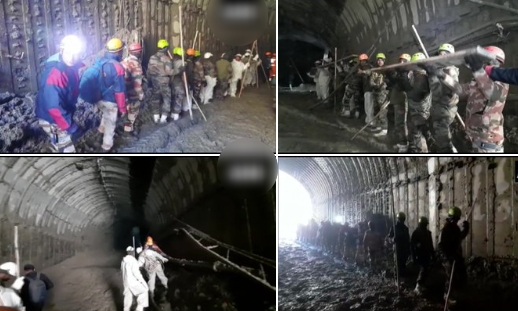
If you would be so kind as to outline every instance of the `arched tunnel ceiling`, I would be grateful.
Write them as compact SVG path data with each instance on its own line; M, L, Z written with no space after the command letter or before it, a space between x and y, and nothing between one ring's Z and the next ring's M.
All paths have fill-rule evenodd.
M29 226L39 227L52 234L76 233L84 229L110 227L113 223L117 213L132 213L132 206L130 184L130 157L1 157L0 162L0 213L2 220L7 220L13 223L19 222ZM161 157L156 160L153 177L145 204L146 221L154 223L157 218L162 223L194 206L192 204L213 187L217 181L215 171L217 158L203 157L182 159Z
M298 157L289 157L285 158L279 158L279 169L294 177L307 189L311 196L313 203L316 207L321 206L325 206L330 202L337 198L349 195L376 189L389 184L392 176L400 174L409 174L409 171L420 170L428 170L427 164L428 158L418 157L419 158L411 157L406 158L402 157Z
M495 23L500 22L505 27L515 25L516 16L505 10L482 5L470 1L452 0L350 0L334 1L284 0L279 2L279 37L310 38L305 42L314 41L326 42L331 48L338 47L340 55L365 52L372 46L381 35L380 42L376 47L378 51L390 54L399 53L410 48L406 53L418 51L418 47L410 26L415 25L427 49L434 49L444 42L449 42L460 47L476 44L489 44L496 43L496 36L491 34L496 30ZM518 8L518 1L488 1L514 8ZM487 42L479 43L484 34Z

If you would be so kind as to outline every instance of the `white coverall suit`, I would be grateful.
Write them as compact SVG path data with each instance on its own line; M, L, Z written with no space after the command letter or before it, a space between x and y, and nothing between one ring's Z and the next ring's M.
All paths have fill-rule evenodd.
M157 252L151 249L145 249L140 255L138 261L139 265L147 271L149 278L148 284L150 293L153 293L155 288L155 282L157 275L163 285L167 290L168 286L168 280L164 273L162 264L167 262L169 260Z
M123 280L124 290L123 294L124 298L124 311L129 311L132 305L134 297L136 297L137 303L136 311L142 311L149 306L149 298L148 287L140 271L139 265L135 257L130 255L126 255L123 259L121 264L121 268Z
M255 55L252 59L251 54L249 59L250 67L248 71L247 70L244 78L244 82L243 82L245 86L251 85L254 86L257 82L257 73L258 67L262 64L259 60L259 55Z
M329 95L329 86L331 79L331 75L327 68L327 67L323 68L317 68L316 74L314 75L308 74L308 76L312 77L314 80L316 84L316 91L318 99L321 100L327 99Z
M249 63L245 64L242 62L235 59L231 62L232 70L233 68L232 76L230 84L230 96L232 97L236 97L237 85L238 81L242 79L244 71L251 65Z

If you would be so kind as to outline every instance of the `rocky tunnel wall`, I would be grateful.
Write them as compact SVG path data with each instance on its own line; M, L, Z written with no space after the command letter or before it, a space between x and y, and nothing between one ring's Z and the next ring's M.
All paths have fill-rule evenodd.
M116 35L127 41L144 40L144 60L148 59L156 50L156 42L162 38L168 39L172 47L180 44L179 3L183 5L183 15L184 47L192 46L197 29L201 32L201 46L197 43L196 48L203 52L209 51L216 55L220 52L227 52L236 48L227 45L216 38L209 28L205 20L206 11L209 0L122 0L118 1L98 0L2 0L0 4L0 91L10 91L20 94L37 91L37 78L46 59L57 51L60 40L67 34L83 35L88 45L87 56L96 55L104 46L108 39ZM275 1L266 0L269 8L269 27L257 42L263 52L267 49L275 50L276 40L276 20Z
M416 227L419 217L426 216L431 221L429 226L436 244L449 208L455 205L462 209L464 218L471 206L475 206L468 220L471 224L471 231L464 243L465 255L518 259L518 185L515 181L516 158L506 157L487 158L483 157L461 158L414 157L410 158L396 157L334 157L332 158L280 158L280 169L293 176L305 186L312 198L315 218L332 220L337 216L344 216L347 222L356 223L365 218L368 211L385 214L391 217L393 212L404 211L407 216L407 224L412 232Z
M188 158L158 157L146 167L136 170L134 165L145 165L129 157L1 157L0 165L0 262L15 261L14 226L18 224L20 264L31 262L40 267L50 266L91 247L98 249L102 246L114 247L121 243L124 247L131 243L130 229L134 225L139 225L139 220L155 233L166 230L172 219L178 217L195 208L200 200L212 195L217 188L216 167L217 157L196 157ZM128 227L115 228L115 223L123 221ZM149 168L152 174L148 182L144 176ZM135 192L141 192L140 200L136 198ZM143 210L142 215L138 211L140 203ZM140 179L136 185L134 179ZM208 204L204 208L210 208Z

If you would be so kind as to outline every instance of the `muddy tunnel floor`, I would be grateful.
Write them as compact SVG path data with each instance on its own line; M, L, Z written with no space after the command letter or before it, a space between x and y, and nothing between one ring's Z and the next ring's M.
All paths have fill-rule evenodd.
M441 268L435 267L428 280L427 289L421 297L413 292L416 284L417 270L409 266L409 278L402 279L402 283L399 298L397 290L396 282L391 273L392 269L386 263L382 273L375 275L365 268L349 263L325 253L314 247L284 240L279 243L279 255L278 262L279 276L278 291L279 311L320 311L365 310L387 311L392 310L411 311L439 311L444 309L442 298L445 275ZM468 287L459 298L458 304L449 310L464 310L468 311L485 310L516 310L518 288L515 278L506 282L489 279L492 265L482 260L475 260L467 267L470 278ZM473 273L479 276L474 279Z
M50 297L45 308L46 311L106 311L123 310L123 293L122 276L120 270L121 261L125 254L118 251L97 251L83 252L56 265L40 270L54 282L54 287L50 292ZM150 310L172 311L205 310L226 311L249 310L256 310L271 311L275 310L275 301L261 301L261 298L253 299L255 306L249 306L250 298L243 299L238 287L243 284L243 280L238 277L227 276L204 270L200 271L180 268L166 264L165 269L165 274L169 281L169 290L167 294L157 278L155 294L156 305L150 301Z
M395 143L391 137L391 129L389 125L389 135L383 138L375 136L367 130L362 131L354 140L350 140L364 125L364 114L359 119L342 117L332 112L333 98L329 103L323 104L311 110L307 109L318 102L315 93L279 92L278 103L279 123L278 127L279 153L313 153L317 152L328 153L398 153L394 147ZM506 153L518 153L518 136L517 117L505 114L505 132L506 140L504 144ZM456 121L451 128L454 137L453 142L459 153L472 153L470 148ZM463 117L465 104L461 103L459 107L459 114ZM434 152L433 145L430 152ZM341 100L337 99L338 106ZM391 117L389 114L389 123Z
M240 138L251 138L259 140L275 150L276 140L276 112L274 106L275 91L273 87L269 89L265 84L258 88L251 87L244 89L241 98L227 98L222 101L215 100L211 103L201 107L208 121L204 121L199 111L193 108L193 120L190 120L189 113L184 111L181 120L161 125L154 124L150 105L144 100L141 112L136 122L136 130L135 135L124 135L120 124L116 132L114 148L112 152L133 153L145 152L156 153L219 153L229 143ZM4 93L0 95L0 151L6 153L33 153L50 152L48 138L38 126L34 113L34 93L21 98L13 94ZM100 114L94 106L83 102L79 102L74 118L78 125L87 130L85 135L76 145L77 151L81 153L93 153L100 152L100 142L101 134L97 133L97 128L100 123ZM146 90L147 99L150 95L150 90Z

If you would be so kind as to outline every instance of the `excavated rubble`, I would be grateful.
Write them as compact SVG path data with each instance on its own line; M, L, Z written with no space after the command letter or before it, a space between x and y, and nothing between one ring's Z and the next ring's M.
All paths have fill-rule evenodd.
M385 268L381 274L374 275L366 269L322 253L319 249L294 243L281 242L279 248L279 283L278 287L279 297L279 311L325 311L366 310L387 311L391 310L406 311L439 311L443 309L442 293L445 275L440 265L435 266L429 278L428 286L429 290L422 296L416 295L413 291L418 270L409 264L409 278L403 280L399 297L393 276ZM450 307L450 310L514 310L518 300L517 263L512 261L490 260L479 257L466 259L468 273L470 277L463 304L456 307ZM390 266L390 261L385 266Z

